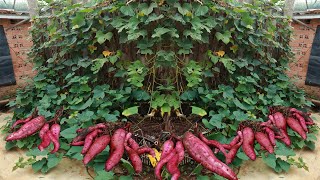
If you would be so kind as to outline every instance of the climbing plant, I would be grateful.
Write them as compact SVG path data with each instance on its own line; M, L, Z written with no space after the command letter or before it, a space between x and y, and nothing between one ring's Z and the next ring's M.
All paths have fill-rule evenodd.
M256 1L252 4L240 3L231 0L219 1L177 1L171 0L141 1L109 1L95 0L85 4L74 4L70 1L46 1L38 17L33 18L31 31L33 46L30 55L37 73L30 85L24 89L18 90L16 100L11 102L10 106L15 106L14 120L31 114L33 108L37 107L40 114L49 119L53 117L56 109L63 106L65 111L60 121L62 128L62 151L57 155L50 155L38 161L32 158L27 161L37 171L45 172L57 165L63 156L81 160L80 149L69 145L70 141L76 136L75 130L80 127L86 127L98 122L135 121L126 118L137 113L143 116L152 114L161 117L179 116L187 117L193 114L199 117L196 121L212 132L211 136L225 142L234 135L239 122L248 119L260 121L267 119L268 107L280 105L301 108L312 105L306 99L302 91L293 86L285 73L288 69L288 63L293 56L289 43L292 30L288 19L279 13L273 2ZM288 156L295 155L292 149L307 147L314 149L315 136L311 133L306 141L299 140L292 130L288 134L294 138L291 149L279 143L276 155L262 156L264 161L277 172L287 171L291 164L298 163L292 159L282 160L277 155ZM21 141L7 143L6 149L14 147L27 148L29 156L47 155L48 151L40 152L33 146L40 143L36 138L31 137ZM102 171L101 160L88 165L94 166L98 175L107 175ZM246 159L240 150L237 160L233 165L237 166Z

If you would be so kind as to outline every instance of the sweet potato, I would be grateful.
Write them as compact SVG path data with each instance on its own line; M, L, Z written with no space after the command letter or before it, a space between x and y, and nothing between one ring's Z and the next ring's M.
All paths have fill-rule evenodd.
M161 170L163 166L173 158L176 154L176 153L175 149L173 149L168 153L170 154L165 154L165 156L161 156L160 159L160 160L157 164L154 171L155 173L156 178L160 180L162 180L161 174Z
M161 159L168 155L174 148L174 142L170 139L166 141L165 141L162 147L162 151L160 159Z
M86 132L89 133L97 129L102 129L103 131L106 127L107 128L106 124L102 123L99 123L93 126L91 126L87 128L81 128L76 130L77 133L80 133L84 131L88 131Z
M275 139L275 134L273 130L267 127L264 128L264 129L268 135L270 141L273 146L277 145L276 144Z
M100 153L106 148L110 141L110 136L108 135L102 135L94 140L94 141L85 155L83 159L83 160L84 165L86 165L95 157Z
M137 151L139 149L139 145L133 138L129 138L128 141L128 145L133 149Z
M305 119L304 118L304 117L297 113L293 113L293 114L296 118L297 119L298 119L301 126L305 132L308 132L308 130Z
M240 139L239 135L238 135L236 136L235 136L229 144L222 144L223 147L227 150L231 150L232 147L237 144ZM240 130L239 132L241 132Z
M168 161L166 166L169 173L172 175L171 180L178 180L181 174L179 169L178 168L179 160L179 156L176 151L176 154Z
M49 129L49 124L47 123L40 129L39 134L40 139L43 139L43 137L45 134Z
M291 117L288 117L287 119L287 123L290 128L294 131L298 133L303 139L306 139L307 138L306 133L301 126L297 120Z
M232 169L215 157L215 156L209 147L203 142L198 138L191 133L187 131L184 135L183 140L182 139L185 148L188 153L193 159L199 163L204 167L209 170L217 174L230 180L237 180L236 174L234 173Z
M228 153L228 156L226 158L226 164L230 164L234 159L236 155L238 150L242 144L243 143L243 139L242 132L240 131L238 131L238 135L237 136L238 142L232 146L232 147Z
M114 166L118 164L123 155L124 151L124 145L126 133L127 132L123 129L121 128L116 130L111 138L110 149L110 154L108 159L105 164L105 169L106 171L110 171Z
M181 163L184 158L185 154L185 151L182 141L177 141L176 144L175 149L178 156L178 164Z
M52 142L53 142L54 148L51 152L52 154L58 151L60 147L59 139L56 139L56 138L52 133L51 131L47 131L47 133L46 133L49 137Z
M74 146L80 146L84 145L84 141L80 141L76 142L71 142L71 144L69 145Z
M249 127L245 127L242 131L243 137L243 143L242 147L244 152L251 160L255 160L256 159L256 155L254 149L254 134L253 130Z
M280 129L279 130L280 134L281 132L280 137L275 136L276 139L279 139L283 142L288 146L292 145L291 144L291 141L288 135L286 130Z
M14 132L10 134L6 137L6 141L8 141L19 140L29 136L32 135L38 131L43 127L45 123L45 119L44 116L39 116L22 125L21 128Z
M155 157L155 153L153 149L148 147L141 147L135 151L139 154L137 155L145 154L145 153L149 154L153 157Z
M220 142L219 142L215 140L209 140L201 133L199 133L199 136L202 141L209 146L212 146L219 149L224 155L226 158L227 156L227 154L225 149Z
M287 126L286 124L286 120L282 113L281 112L277 112L273 114L274 119L276 127L277 127L286 131Z
M11 127L11 129L13 129L17 126L21 124L23 124L31 120L33 117L31 114L30 116L25 119L20 119L16 121L15 122Z
M125 149L127 152L129 156L129 158L134 169L136 173L138 173L142 172L142 161L140 157L136 151L128 146L129 145L125 145Z
M265 148L268 152L272 154L274 151L273 145L271 143L269 138L265 133L261 132L255 132L254 137L255 135L255 138L260 145Z
M55 138L58 139L59 139L60 133L61 128L59 124L53 124L50 128L50 130Z
M84 143L83 150L82 148L81 154L83 154L87 153L87 152L91 146L93 142L93 141L98 135L98 134L102 132L100 129L96 129L86 136Z
M42 141L38 146L38 148L41 152L42 151L50 145L51 141L51 140L48 134L47 135L48 130L43 136Z

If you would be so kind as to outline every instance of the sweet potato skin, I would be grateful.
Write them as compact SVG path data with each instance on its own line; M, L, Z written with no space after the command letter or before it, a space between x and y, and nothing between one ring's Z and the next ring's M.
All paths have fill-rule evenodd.
M166 141L165 141L162 147L162 151L160 159L161 159L168 155L174 148L174 142L170 139Z
M69 145L74 146L83 146L84 145L84 141L80 141L76 142L71 142L71 144Z
M43 136L42 141L38 146L38 148L41 152L42 151L50 145L51 141L51 140L48 134L47 135L48 130Z
M52 142L53 142L54 148L51 152L52 154L58 151L60 147L59 139L56 139L56 138L52 133L51 131L47 131L47 133L46 133L49 137Z
M166 166L169 173L172 175L171 180L177 180L180 176L181 175L180 171L178 167L179 161L179 156L177 152L176 152L174 156L168 161Z
M277 112L273 114L273 116L275 123L276 126L281 129L286 130L287 126L286 124L286 120L282 113L281 112Z
M47 123L40 129L39 134L40 139L43 139L43 137L45 134L49 129L49 124Z
M126 131L124 129L120 128L115 131L111 138L110 147L110 155L108 159L105 164L105 169L106 171L110 171L114 166L118 164L123 155L124 151L124 144L126 135Z
M202 165L202 166L215 173L230 180L237 180L237 178L235 174L232 170L232 169L215 157L213 153L209 147L203 142L198 138L191 133L187 131L184 135L183 140L182 139L185 148L189 155L196 161Z
M60 133L61 128L59 124L53 124L50 128L50 130L55 138L58 139L59 139Z
M153 149L148 147L141 147L135 151L139 154L137 155L145 154L145 153L149 154L153 157L155 157L155 153Z
M297 119L298 119L301 126L305 132L308 132L308 130L306 122L304 118L304 117L297 113L293 113L293 114L296 118Z
M136 151L128 146L129 145L125 145L125 149L127 152L129 156L129 158L134 169L136 173L138 173L142 172L142 161L140 157Z
M199 136L202 141L209 146L212 146L219 149L225 156L226 158L227 156L227 154L225 149L221 143L215 140L209 140L201 133L199 133Z
M110 142L111 137L108 135L103 135L99 137L95 139L95 140L92 144L87 152L84 157L83 160L84 165L86 165L95 157L105 149Z
M175 149L177 153L178 157L178 163L180 164L184 158L185 154L185 151L182 141L177 141L176 144Z
M32 135L38 131L44 126L45 122L45 117L43 116L39 116L22 125L21 128L14 132L10 134L6 137L6 141L8 141L19 140L29 136Z
M230 164L234 159L236 155L238 150L241 146L243 142L243 138L242 133L241 131L236 132L239 134L236 136L238 140L238 143L237 141L235 145L233 141L232 145L233 145L229 151L227 156L226 159L226 164ZM236 139L235 137L234 139Z
M297 120L291 117L288 117L287 119L287 123L290 128L294 131L296 132L305 140L307 137L306 133L301 126Z
M273 146L277 145L276 144L275 139L275 134L273 130L267 127L264 128L264 129L268 135L270 141Z
M270 141L268 137L265 133L260 132L256 132L255 134L255 138L260 145L265 148L268 152L272 154L273 152L274 154L274 150L273 146Z
M81 154L83 154L87 153L87 152L92 144L93 142L93 141L101 131L102 130L97 129L93 131L87 135L84 142L84 146L81 152Z
M242 148L244 152L251 160L255 160L256 159L256 155L254 149L254 134L253 130L249 127L245 127L242 131L243 137L243 143Z
M162 180L161 174L161 170L163 166L173 158L176 154L176 152L174 148L173 150L171 150L169 154L166 154L166 156L161 157L159 162L157 164L154 171L155 173L155 175L158 180Z

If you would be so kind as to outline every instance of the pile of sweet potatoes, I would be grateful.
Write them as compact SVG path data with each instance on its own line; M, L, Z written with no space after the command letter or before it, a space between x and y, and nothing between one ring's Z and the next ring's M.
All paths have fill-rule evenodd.
M105 124L101 123L84 129L78 129L77 131L78 135L75 137L71 143L71 145L76 146L84 146L81 153L84 154L83 164L86 165L95 157L100 153L110 144L110 151L109 156L105 164L105 170L108 171L112 170L120 161L126 151L129 158L136 173L142 172L142 161L140 155L147 153L155 157L155 153L152 148L146 147L140 147L138 143L132 138L132 134L123 128L120 128L114 131L112 136L108 135L107 131L106 131L108 127Z
M162 169L166 164L166 169L172 176L173 180L178 179L181 173L178 167L185 157L185 152L187 152L191 158L207 169L215 173L228 179L234 180L238 177L228 165L233 161L240 147L242 147L244 153L252 160L256 160L256 155L254 149L255 142L259 143L262 150L266 150L269 153L274 153L274 148L278 139L288 146L292 144L286 129L290 127L293 131L297 132L302 139L307 139L308 127L315 124L308 114L291 107L269 107L269 113L267 122L249 121L251 120L243 121L239 124L236 135L229 144L223 144L215 140L209 140L201 133L193 134L187 131L181 138L173 135L163 143L161 157L155 168L155 175L157 179L162 179L161 174ZM71 146L83 146L81 153L84 155L83 162L85 166L109 145L110 145L109 157L105 163L105 170L110 171L118 164L125 153L130 160L136 173L142 172L142 164L141 155L147 153L154 157L155 153L153 149L149 147L141 147L132 137L132 133L130 133L128 126L121 128L113 128L111 135L108 125L104 123L100 123L90 127L77 129L77 135L71 142ZM59 109L52 120L48 121L42 116L36 116L37 110L33 114L25 119L17 120L12 126L12 131L20 124L20 128L7 136L6 141L18 140L32 135L39 131L39 136L42 141L38 147L41 151L46 148L53 142L54 148L51 153L57 152L60 146L59 142L60 126L56 121L62 114L62 109ZM220 150L225 157L225 163L216 158L215 154L219 152Z
M43 149L48 147L52 141L54 145L54 149L50 153L54 153L58 151L60 147L59 139L60 133L60 126L57 122L58 118L62 115L63 109L64 108L60 108L56 113L54 118L49 121L46 121L44 116L37 116L36 118L37 110L36 108L34 112L33 112L31 116L30 116L25 119L18 120L14 123L13 124L11 128L14 132L13 132L6 137L6 141L9 141L20 140L24 138L28 137L38 132L39 130L39 136L42 141L39 145L38 147L40 151L43 151ZM18 125L22 125L21 126L18 130L14 131L15 129ZM51 126L50 128L51 123L53 123Z

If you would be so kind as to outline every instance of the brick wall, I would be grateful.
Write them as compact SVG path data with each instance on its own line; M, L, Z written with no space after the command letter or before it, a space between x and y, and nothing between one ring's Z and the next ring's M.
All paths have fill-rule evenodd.
M294 30L293 40L291 41L291 45L292 49L295 54L295 60L289 64L290 69L287 73L293 82L300 88L304 89L308 95L312 96L317 99L320 99L320 87L311 86L305 85L305 81L308 67L309 59L312 46L312 43L316 32L304 26L297 23L292 23ZM304 21L310 26L316 29L319 24L320 26L320 19L314 19L309 21Z
M23 87L26 83L26 80L33 76L35 74L32 70L32 63L28 62L27 54L30 49L32 45L31 39L29 37L28 31L30 26L29 22L22 24L11 29L7 30L6 29L11 26L18 21L12 22L8 19L0 19L0 24L4 27L7 40L9 45L15 76L16 81L16 85L8 86L4 86L0 87L0 100L6 97L6 96L14 94L17 88Z

